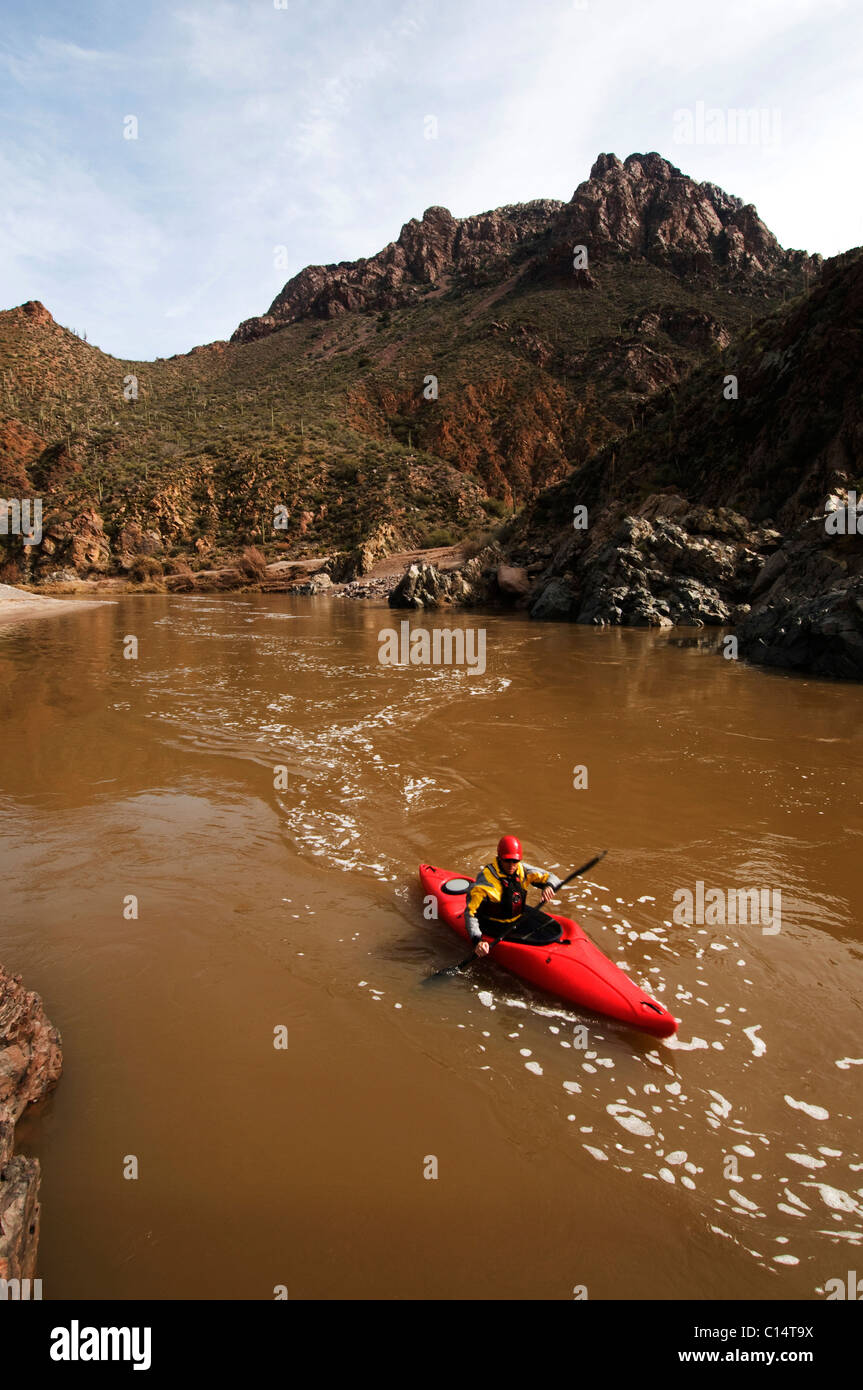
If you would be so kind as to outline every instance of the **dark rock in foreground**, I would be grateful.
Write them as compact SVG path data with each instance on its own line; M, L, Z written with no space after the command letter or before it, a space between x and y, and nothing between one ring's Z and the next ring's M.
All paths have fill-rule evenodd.
M18 1119L27 1105L37 1102L56 1084L62 1069L61 1038L46 1017L39 996L22 988L19 977L9 976L0 966L0 1279L28 1279L34 1276L39 1235L40 1209L39 1203L40 1167L38 1159L13 1155L14 1131Z

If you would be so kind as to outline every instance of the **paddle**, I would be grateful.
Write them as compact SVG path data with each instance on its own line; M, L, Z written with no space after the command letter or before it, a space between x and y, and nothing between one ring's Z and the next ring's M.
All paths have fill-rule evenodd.
M428 976L423 983L427 984L437 979L453 975L463 970L480 959L488 959L495 947L510 936L516 928L517 923L506 932L491 942L488 953L484 956L477 956L475 952L463 960L455 964L444 968ZM562 880L554 891L556 895L562 887L589 870L603 859L608 851L606 850L593 858Z

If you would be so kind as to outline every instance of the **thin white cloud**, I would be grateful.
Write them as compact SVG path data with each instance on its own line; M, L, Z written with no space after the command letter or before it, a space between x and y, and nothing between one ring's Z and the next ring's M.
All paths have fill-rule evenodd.
M264 0L189 0L176 10L165 0L140 0L133 30L51 32L37 8L10 27L1 56L0 119L5 125L4 201L0 208L4 304L40 296L62 319L87 325L90 337L123 355L165 355L231 332L240 319L263 311L287 278L305 265L373 255L429 204L447 204L457 216L539 196L569 198L599 152L659 151L695 178L710 180L754 204L781 242L831 254L861 240L863 191L848 171L857 152L862 85L859 7L834 0L727 0L719 12L681 0L591 0L586 9L564 0L500 0L489 6L450 0L365 0L361 7L334 0L293 0L285 11ZM774 150L674 144L674 111L700 101L719 107L781 107L782 143ZM121 118L129 111L141 117L140 140L121 140ZM288 246L288 269L274 265L273 246ZM425 139L424 118L438 118L438 139Z
M77 84L95 77L103 79L106 73L117 72L128 66L129 58L114 50L88 49L74 43L39 35L28 49L19 46L0 49L0 64L14 81L22 86L50 89L53 84L65 80Z

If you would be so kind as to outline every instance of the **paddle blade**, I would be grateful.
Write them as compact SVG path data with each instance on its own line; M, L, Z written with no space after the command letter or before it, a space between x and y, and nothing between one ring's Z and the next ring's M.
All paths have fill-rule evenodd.
M457 963L437 971L426 977L422 982L423 986L455 975L461 972L478 958L474 955L472 955Z

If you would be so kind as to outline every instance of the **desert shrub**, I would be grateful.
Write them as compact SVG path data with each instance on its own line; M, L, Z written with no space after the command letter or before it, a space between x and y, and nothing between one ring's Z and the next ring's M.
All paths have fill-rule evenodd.
M165 565L165 573L171 575L191 576L192 570L188 562L180 556L167 561Z
M267 560L261 550L256 547L245 547L237 566L247 579L256 580L263 578L266 574Z
M130 572L133 582L140 583L154 580L162 577L164 572L161 562L150 556L140 556L135 561Z
M503 517L507 514L508 510L507 504L501 499L491 497L483 504L486 512L491 514L499 518Z
M449 528L440 527L428 532L424 537L422 548L433 548L451 546L458 544L461 538L455 531Z
M495 540L495 532L490 529L482 529L471 533L465 544L465 550L468 558L472 558L478 554Z
M22 582L22 573L20 565L17 559L0 555L0 583L8 585L16 585Z

